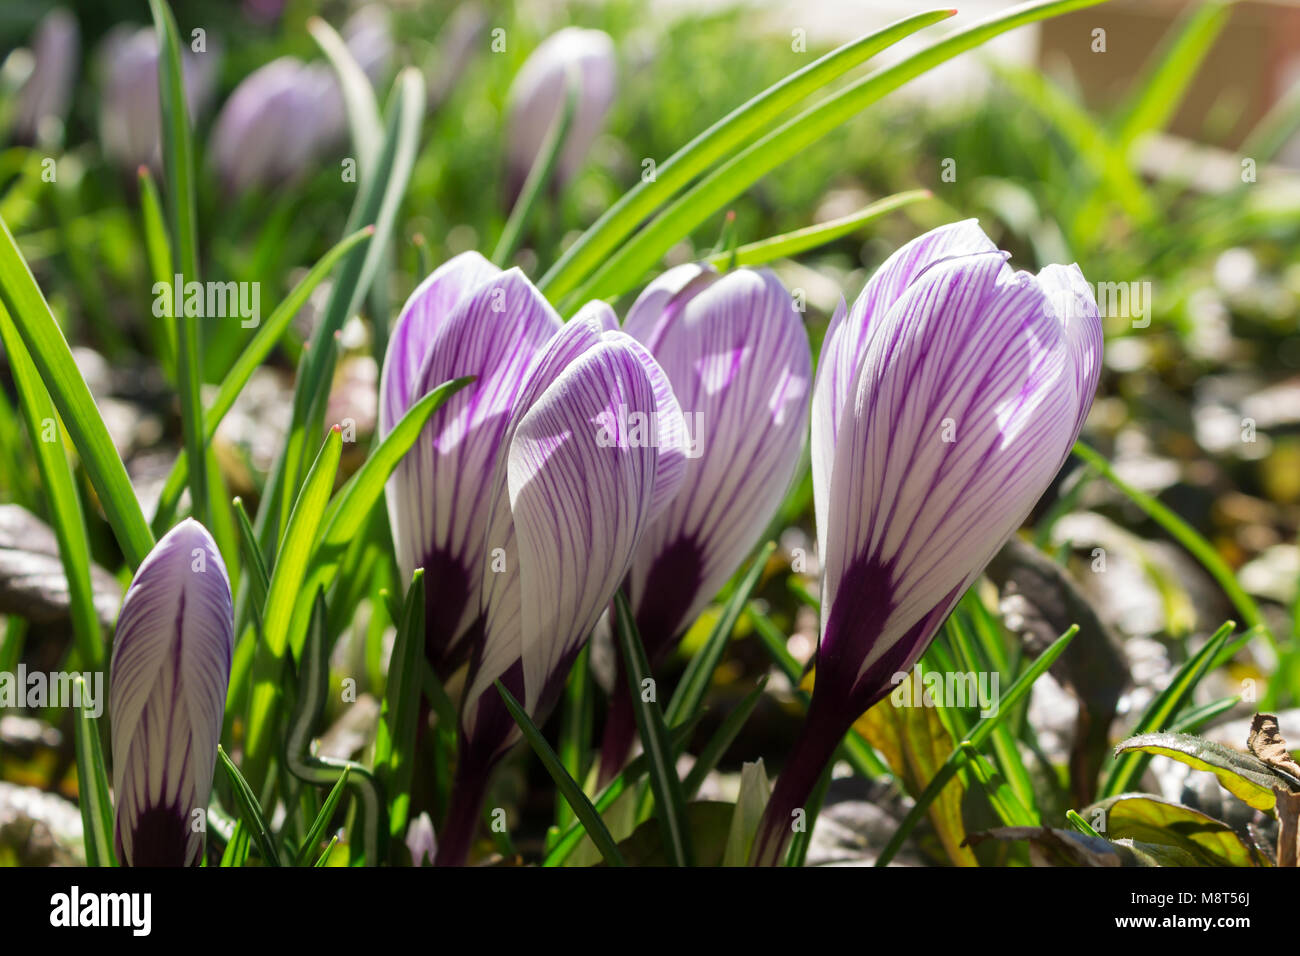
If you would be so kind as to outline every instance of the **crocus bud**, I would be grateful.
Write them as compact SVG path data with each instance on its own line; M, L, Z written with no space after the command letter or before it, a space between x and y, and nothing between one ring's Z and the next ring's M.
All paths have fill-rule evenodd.
M822 624L814 690L804 727L768 805L751 859L764 864L779 863L795 818L852 721L892 690L892 675L910 670L961 596L1027 516L1068 456L1094 396L1101 362L1102 335L1096 301L1077 266L1048 266L1036 276L1015 271L973 220L938 228L901 248L876 272L847 316L841 305L825 337L813 399L811 451L817 530L823 557Z
M187 518L161 539L137 570L120 610L111 658L110 695L116 854L122 866L197 866L203 853L206 813L222 725L233 651L233 606L227 571L212 537L198 522Z
M616 62L613 40L603 31L568 27L553 34L541 43L525 62L516 76L509 93L508 118L507 192L511 202L518 195L552 125L562 111L567 94L568 73L571 69L580 85L576 107L552 182L557 189L570 180L582 165L592 144L602 129L607 112L614 99L616 84Z
M398 564L405 580L418 568L425 568L426 610L425 652L434 672L444 679L469 656L472 635L480 630L479 592L490 555L484 540L490 505L487 485L503 441L510 414L533 356L562 326L557 313L518 269L502 272L475 252L467 252L442 265L410 295L393 330L381 373L379 435L387 435L415 401L448 380L471 375L477 378L432 414L418 441L390 476L386 496Z
M133 172L141 165L159 166L160 160L160 110L158 86L158 42L154 28L118 26L109 32L99 47L99 65L101 92L99 124L101 141L106 155L122 168ZM192 124L210 100L215 82L217 53L210 45L206 53L193 53L188 47L182 48L182 75L189 118Z
M73 86L77 75L80 44L77 21L71 12L63 8L56 8L46 15L38 25L33 39L32 50L34 61L32 72L19 94L15 126L15 134L25 142L57 140L61 135L62 123L67 113Z
M214 125L211 139L214 164L226 189L238 193L254 187L264 189L290 181L308 171L333 146L339 142L345 130L343 103L338 84L329 66L323 63L306 63L287 55L262 66L242 80L225 104Z
M705 265L682 265L651 282L629 311L624 330L647 347L667 374L682 409L688 434L687 459L681 490L641 541L625 586L651 668L663 663L683 632L753 550L779 506L800 463L812 377L809 341L791 296L771 271L736 270L722 277ZM633 710L620 659L602 751L602 777L607 781L621 769L635 735Z
M676 493L684 473L681 413L666 377L646 348L618 330L612 311L602 304L582 310L538 355L512 411L504 445L487 487L492 508L486 542L503 560L485 568L482 596L485 633L471 664L462 711L461 744L451 806L439 845L439 864L464 862L490 770L520 734L493 685L499 679L521 703L535 723L543 723L558 700L573 661L623 580L642 534ZM637 422L658 423L661 440L651 441L634 433Z

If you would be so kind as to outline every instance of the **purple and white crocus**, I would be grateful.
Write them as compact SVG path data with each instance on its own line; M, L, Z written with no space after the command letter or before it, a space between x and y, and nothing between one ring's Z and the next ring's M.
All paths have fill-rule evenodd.
M426 608L425 653L435 673L444 681L469 658L475 639L482 633L480 593L489 554L485 539L492 500L491 478L528 368L537 352L562 328L561 318L517 268L504 273L475 252L467 252L438 267L409 297L394 328L381 373L379 423L380 438L388 434L414 402L447 380L472 375L477 380L450 398L430 419L417 443L395 469L387 484L386 497L398 565L406 581L416 568L425 568Z
M110 695L113 772L115 851L124 866L198 866L204 845L204 822L224 714L233 650L233 607L228 573L212 537L198 522L188 518L163 537L140 565L123 602L116 629L111 660Z
M514 203L551 127L562 110L567 96L568 75L572 74L579 84L577 104L552 182L555 189L560 189L578 172L601 129L616 92L617 68L614 43L608 34L598 30L566 27L546 38L527 59L513 81L508 98L507 199Z
M973 219L933 230L901 248L872 277L851 311L837 310L824 341L813 398L811 448L817 530L823 558L822 626L812 701L798 741L775 786L750 861L768 865L780 862L798 812L854 719L890 693L892 675L910 670L961 596L1026 517L1067 458L1092 402L1101 364L1102 334L1095 298L1077 266L1048 266L1037 275L1014 271Z
M643 533L676 495L685 470L684 423L667 377L644 346L618 329L613 312L602 303L591 303L550 340L531 365L511 411L495 467L484 480L491 504L485 544L493 556L482 569L481 610L484 634L475 649L462 706L461 743L451 805L438 849L438 864L463 864L476 826L488 778L496 763L521 735L493 685L498 679L519 699L534 722L542 723L556 704L574 660L624 579ZM637 422L653 423L652 431L634 433Z
M739 269L722 276L706 265L687 264L671 269L650 284L630 309L623 329L647 348L666 372L685 415L689 442L682 489L647 532L638 549L625 586L651 668L661 665L685 630L752 551L782 501L799 464L805 438L812 370L807 334L789 293L771 271ZM602 747L601 777L608 781L621 769L636 733L632 704L620 660Z

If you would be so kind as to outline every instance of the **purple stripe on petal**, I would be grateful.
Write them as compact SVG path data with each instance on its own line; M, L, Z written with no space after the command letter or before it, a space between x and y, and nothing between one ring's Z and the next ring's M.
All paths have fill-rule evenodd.
M160 845L166 834L175 832L167 822L176 813L188 820L195 811L206 811L223 717L233 649L233 610L228 575L209 532L189 518L164 536L141 564L124 599L117 625L111 662L110 696L115 805L115 837L124 865L136 865L135 836L140 832L149 843L144 859L180 859L192 865L198 862L203 842L202 831L186 826L181 832L185 843L168 848Z

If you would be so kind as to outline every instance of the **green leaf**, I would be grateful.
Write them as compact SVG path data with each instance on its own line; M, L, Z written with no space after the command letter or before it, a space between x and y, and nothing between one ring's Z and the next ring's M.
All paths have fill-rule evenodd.
M615 597L617 616L616 632L619 644L620 657L624 664L636 722L643 749L648 758L649 780L655 800L655 813L669 847L669 856L675 866L691 866L693 857L685 824L685 799L675 765L675 756L664 719L653 694L646 700L645 687L653 683L647 658L631 612L624 595L620 591ZM685 717L695 716L692 708Z
M78 801L81 813L86 861L87 866L117 866L114 856L114 817L105 764L97 722L83 705L75 715L75 750L78 785ZM87 698L87 690L83 676L75 676L74 691L84 703Z
M1156 54L1153 65L1134 85L1135 92L1117 120L1115 138L1121 148L1127 148L1144 133L1163 129L1178 108L1189 85L1196 76L1200 65L1228 20L1231 4L1222 0L1204 0L1200 4L1190 7Z
M768 542L760 550L757 556L741 578L701 649L693 656L682 677L665 712L665 719L668 724L676 725L698 713L740 615L758 583L775 548L775 542ZM639 691L634 687L633 697L639 697Z
M640 182L603 215L573 244L539 282L539 288L554 300L567 295L618 247L619 243L647 217L707 169L727 157L766 128L785 111L876 54L921 29L951 16L955 10L936 10L909 17L872 34L863 36L834 50L758 94L698 135L657 167L653 180Z
M329 274L342 257L373 236L374 228L369 226L350 234L328 251L306 274L260 327L223 379L217 394L204 418L204 435L207 442L212 441L220 424L253 374L274 348L293 318L303 307L314 290ZM188 473L185 456L180 456L168 476L161 494L153 523L154 534L160 534L171 525Z
M733 709L697 756L682 786L686 800L694 797L707 776L716 766L741 730L761 698L767 682L765 675L758 683Z
M86 528L72 470L59 430L57 414L33 362L4 308L0 305L0 338L5 350L40 477L68 586L69 602L75 644L83 666L90 671L102 671L106 655L99 617L95 607L90 572L91 562ZM56 430L55 441L44 440L49 428Z
M508 218L491 259L494 264L504 268L513 259L522 241L535 207L552 177L573 121L581 87L581 77L576 67L570 66L566 71L566 91L563 107L551 123Z
M1275 770L1253 755L1232 749L1192 735L1165 732L1138 735L1121 742L1115 749L1116 756L1134 751L1165 756L1196 769L1213 773L1224 788L1250 806L1258 810L1271 811L1276 801L1273 787L1284 786L1300 791L1300 781Z
M714 867L721 865L725 852L730 825L735 809L731 803L702 801L687 805L685 822L692 845L698 848L698 865ZM668 842L663 838L660 821L654 818L641 825L618 846L628 865L643 867L664 867L674 865L667 852Z
M4 221L0 219L0 303L6 308L64 423L131 570L138 567L155 543L121 460L87 386L73 358L67 342Z
M1083 812L1091 816L1097 810L1104 812L1105 834L1110 839L1131 839L1140 843L1169 845L1189 853L1201 866L1257 866L1260 862L1256 852L1228 825L1197 810L1153 796L1126 794L1100 801Z
M929 189L919 189L892 195L871 204L852 214L737 247L733 252L720 253L709 258L709 263L720 270L759 265L781 258L790 258L808 250L819 247L856 231L868 223L909 204L933 197Z
M242 867L248 859L251 847L249 832L242 820L238 820L222 854L219 864L220 867Z
M341 455L342 442L340 429L336 426L330 430L296 500L278 552L269 584L265 614L266 643L275 657L282 657L289 642L289 626L295 601L300 592L309 559L314 548L317 532L332 491Z
M520 705L499 680L494 683L507 708L530 744L606 862L612 866L624 866L625 862L620 851L598 813L582 789L565 770L557 755Z
M1230 621L1222 625L1200 650L1184 663L1171 681L1152 702L1134 727L1134 736L1167 729L1183 706L1191 697L1199 681L1209 670L1211 664L1233 631L1235 624ZM1150 758L1141 752L1132 752L1117 758L1100 791L1100 797L1112 797L1128 790L1140 776Z
M257 841L263 857L265 865L279 867L281 863L274 839L267 827L262 809L247 782L221 746L218 744L218 759L229 779L234 797L240 811L240 816L252 835Z
M302 867L309 865L317 853L320 841L326 828L333 817L346 788L351 771L351 767L345 767L327 797L311 825L295 860L295 866Z
M875 862L876 866L885 867L893 857L934 800L965 761L965 752L960 744L967 741L977 749L987 740L1000 722L1030 690L1033 684L1055 661L1078 633L1078 625L1074 625L1041 653L1000 699L997 713L981 719L957 746L932 778Z
M351 141L358 154L358 163L363 176L370 175L375 154L384 132L377 101L370 81L342 38L327 22L319 17L310 17L306 27L334 68L338 78L350 127Z
M745 763L742 767L740 789L729 829L722 865L732 867L744 866L748 860L750 851L770 795L770 786L761 757L757 762Z
M179 38L175 20L165 0L150 0L159 46L158 70L161 146L175 259L182 284L199 281L197 235L193 173L193 151L186 103ZM192 511L200 523L210 527L214 506L209 497L206 466L200 468L207 450L203 432L203 415L200 392L198 319L183 307L180 316L174 317L177 324L177 356L176 371L185 453L188 464Z
M596 298L613 298L635 285L671 247L767 173L783 164L879 99L928 70L1015 27L1074 10L1096 5L1104 0L1041 0L1022 4L953 33L893 65L879 70L853 83L784 123L724 162L684 193L615 253L608 256L590 278L565 300L566 305Z
M377 779L389 798L389 838L400 842L406 831L414 766L421 685L420 676L424 655L425 586L423 569L416 569L403 609L392 650L376 736L373 763Z
M140 166L138 177L145 243L151 274L155 284L164 283L169 287L174 281L175 271L160 199L153 177L147 166ZM161 317L154 317L153 330L156 357L169 376L175 379L177 350L176 331L170 311L173 296L165 296L166 314Z
M251 524L241 498L235 497L232 501L232 507L236 514L236 521L239 532L241 556L251 576L254 600L254 611L257 616L258 626L262 626L261 616L269 589L269 574L257 544Z

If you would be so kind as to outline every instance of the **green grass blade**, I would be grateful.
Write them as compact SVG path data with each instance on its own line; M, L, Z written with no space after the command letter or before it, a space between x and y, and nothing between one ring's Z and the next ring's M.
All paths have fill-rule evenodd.
M242 820L237 820L231 836L226 845L218 866L225 868L233 868L242 867L247 860L251 846L249 832Z
M1145 133L1163 129L1178 108L1188 87L1196 75L1199 67L1225 25L1230 13L1230 2L1226 0L1205 0L1189 10L1171 32L1155 56L1151 67L1135 82L1135 92L1120 114L1115 125L1115 138L1120 149L1126 149Z
M317 852L318 845L341 800L346 788L351 768L345 767L324 802L320 811L312 822L295 859L295 866L302 867L310 865Z
M562 110L555 116L507 220L491 259L494 264L504 268L512 261L522 241L534 210L553 174L573 121L580 92L581 79L575 67L568 70L566 76L566 93Z
M421 683L420 676L424 642L425 588L423 569L417 569L407 594L392 650L376 736L373 763L376 776L389 799L389 831L391 840L400 841L405 835L409 808L411 780L413 776Z
M138 172L140 199L146 250L154 283L169 287L174 280L175 272L162 205L153 177L147 166L142 166ZM156 356L166 373L174 379L176 372L177 345L174 318L170 313L173 296L163 296L167 309L166 315L154 320L153 329Z
M564 307L596 298L613 298L634 286L671 247L768 172L786 162L873 103L926 71L1011 29L1063 13L1095 5L1105 0L1039 0L997 13L973 25L957 31L893 65L874 72L801 113L737 153L698 182L604 262L581 286L564 300Z
M595 222L543 277L538 285L553 301L567 295L619 246L638 225L691 181L759 134L785 111L876 54L917 31L951 16L955 10L937 10L915 15L839 47L752 98L702 132L657 167L654 178L641 181Z
M237 497L232 500L232 507L235 512L240 541L240 551L246 570L250 575L254 600L254 611L257 615L259 626L262 625L261 615L269 591L270 577L262 555L258 548L254 532L241 498Z
M744 245L731 252L720 253L709 258L709 263L719 270L740 267L761 265L780 258L789 258L834 241L891 212L910 204L934 196L929 189L919 189L892 195L871 204L852 214Z
M697 794L707 775L715 768L751 715L761 698L767 682L766 674L751 691L736 705L698 755L682 785L684 796L688 800Z
M87 866L116 866L113 848L114 816L99 732L96 721L83 706L75 715L75 749L78 783L78 801L81 813ZM84 678L77 676L74 680L74 685L83 702L87 699Z
M624 664L638 730L644 751L648 757L649 777L662 837L667 845L669 860L681 867L693 865L693 855L686 821L684 793L675 766L675 756L664 719L654 695L647 701L645 694L646 683L653 684L646 655L625 597L620 591L615 597L618 621L615 629L618 640L621 660ZM695 715L693 708L686 717Z
M740 580L700 651L692 658L665 712L667 723L676 725L695 715L699 710L737 622L760 579L775 548L775 542L768 542L763 547Z
M158 72L161 142L175 260L181 284L199 281L192 142L186 105L179 37L175 20L165 0L149 0L159 43ZM200 388L198 319L183 307L180 316L175 317L177 332L176 380L179 394L185 455L189 465L189 483L193 513L200 523L210 527L213 504L210 500L206 466L200 467L206 454Z
M222 747L218 744L218 759L229 779L235 800L239 807L241 818L258 844L264 859L265 865L279 867L281 862L274 839L267 826L260 804L243 776Z
M1055 661L1078 633L1078 625L1074 625L1040 654L1000 699L998 712L980 720L957 746L929 782L876 860L875 866L886 866L902 846L907 837L928 811L929 806L952 778L966 759L966 751L960 744L968 743L977 749L987 740L1002 719L1014 709L1019 700L1029 692L1033 684Z
M153 546L154 540L123 465L62 332L16 244L7 224L0 218L0 300L10 316L59 413L127 561L134 571Z
M94 671L102 671L106 655L102 630L95 606L90 574L91 563L86 527L72 469L67 457L56 412L38 372L5 309L0 305L0 339L3 343L37 465L68 586L70 610L75 644L84 668Z
M567 773L558 757L524 710L501 682L497 680L496 687L507 708L560 791L608 865L620 867L626 865L621 853L599 814L578 783Z
M306 27L335 70L341 88L353 146L357 153L358 164L363 175L370 175L375 154L383 134L383 126L377 100L370 81L342 38L332 26L319 17L311 17Z
M1200 650L1185 662L1168 685L1150 704L1128 736L1171 730L1174 718L1189 700L1196 686L1206 673L1235 628L1234 622L1229 621L1222 625ZM1117 758L1100 791L1099 799L1105 799L1128 791L1149 762L1149 754L1135 752L1124 754Z
M221 422L252 375L274 348L293 318L303 307L314 290L328 275L341 258L374 235L374 227L369 226L349 234L324 255L308 272L261 326L224 377L217 394L204 419L204 435L207 442L212 441ZM154 534L159 535L170 527L188 474L186 458L182 455L176 461L161 493L153 524Z
M1232 571L1210 543L1178 515L1153 497L1137 489L1119 477L1101 454L1082 442L1076 442L1072 452L1091 466L1158 524L1196 558L1215 580L1237 609L1247 626L1259 629L1276 653L1279 649L1276 639L1262 617L1258 607L1237 581Z

